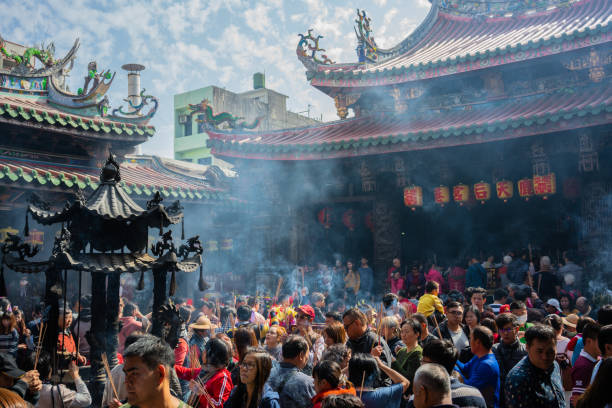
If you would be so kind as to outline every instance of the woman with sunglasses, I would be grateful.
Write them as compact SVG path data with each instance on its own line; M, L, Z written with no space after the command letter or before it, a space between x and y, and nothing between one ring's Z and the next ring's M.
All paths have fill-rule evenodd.
M313 330L312 325L315 315L314 309L309 305L302 305L297 310L297 321L296 325L300 335L307 341L310 350L308 362L302 371L310 376L313 367L321 360L321 357L325 348L325 343L324 338Z
M225 405L227 408L280 408L278 393L274 391L267 383L270 373L272 365L272 358L264 349L251 347L246 352L240 364L240 380L237 386L233 389L231 394Z

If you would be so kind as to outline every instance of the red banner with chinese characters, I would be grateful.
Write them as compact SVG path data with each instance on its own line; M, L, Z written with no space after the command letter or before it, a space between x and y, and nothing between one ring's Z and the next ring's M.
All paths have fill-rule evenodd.
M497 197L505 202L509 199L513 197L513 183L510 181L503 180L496 183L496 187Z
M331 227L332 219L331 211L329 208L325 207L318 212L317 217L317 218L319 222L325 229L329 229Z
M548 195L556 194L556 178L554 172L546 175L534 176L533 181L533 187L535 195L543 196L544 199L546 199Z
M490 184L483 181L480 182L475 184L474 185L474 198L482 203L485 201L489 200L491 195L491 188Z
M526 199L524 200L529 200L530 197L534 195L534 188L532 179L526 178L518 181L517 184L519 195L521 197Z
M411 207L414 211L415 207L421 207L423 204L423 195L422 188L418 186L412 186L404 188L404 203L406 207Z
M469 200L470 192L470 190L468 186L463 184L460 184L453 187L453 199L461 205Z
M439 186L434 189L434 198L436 203L441 205L442 206L450 202L450 192L448 187L446 186Z

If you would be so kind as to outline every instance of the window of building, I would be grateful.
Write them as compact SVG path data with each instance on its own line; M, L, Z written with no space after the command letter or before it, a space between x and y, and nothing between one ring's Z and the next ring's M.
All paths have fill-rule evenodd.
M188 136L192 135L192 121L190 116L184 125L184 136Z
M212 164L212 157L207 157L203 158L199 158L197 161L198 164L204 165L208 165Z

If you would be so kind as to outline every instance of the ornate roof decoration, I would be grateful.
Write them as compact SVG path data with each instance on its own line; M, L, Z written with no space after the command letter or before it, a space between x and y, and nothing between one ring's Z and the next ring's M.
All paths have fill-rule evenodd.
M258 127L263 117L258 117L253 121L249 123L243 120L244 118L240 117L236 117L227 112L223 112L215 115L208 99L204 98L200 104L189 104L188 111L190 117L197 114L203 114L202 118L197 118L195 122L203 123L210 128L219 128L224 124L231 129L254 129Z
M319 43L320 39L325 38L321 35L313 34L313 30L312 28L308 30L307 35L301 34L297 34L300 38L296 48L296 53L300 61L309 69L319 64L322 65L329 65L334 63L328 56L321 53L325 52L325 49L319 47Z
M489 0L455 1L433 0L430 12L421 25L401 43L390 49L377 49L377 62L366 59L365 63L337 64L328 65L312 64L308 65L307 77L313 86L321 87L331 94L338 88L358 88L391 85L450 75L544 57L612 42L612 15L608 12L612 7L612 0L566 0L531 1ZM501 14L483 14L477 11L484 7L488 10L499 10Z
M357 18L354 22L358 25L354 28L358 43L357 50L358 60L360 63L368 61L369 62L378 62L378 47L375 41L370 24L372 18L366 17L366 11L357 9Z
M17 65L9 71L11 74L25 77L48 76L56 76L66 66L73 61L80 44L78 37L74 44L64 58L60 59L55 59L55 47L53 42L46 46L42 43L40 47L35 46L27 48L23 55L14 54L7 51L4 40L0 36L0 52L7 58L17 63ZM36 69L30 64L33 57L38 60L43 64L42 68Z
M123 100L128 103L130 110L124 111L122 106L113 110L109 118L114 120L123 121L128 121L146 124L155 114L158 108L158 99L151 95L145 95L145 89L143 88L140 94L141 99L141 103L135 106L130 99L126 98ZM149 105L150 102L154 105L151 108L147 113L143 114L142 111L145 106Z
M587 87L560 90L522 98L512 98L490 106L452 110L425 114L421 113L393 115L387 114L371 115L308 127L275 131L257 135L257 139L247 133L209 132L209 145L213 154L220 157L235 158L280 160L316 160L328 158L351 157L402 151L431 149L440 147L479 143L592 126L609 123L612 112L612 85L593 84Z

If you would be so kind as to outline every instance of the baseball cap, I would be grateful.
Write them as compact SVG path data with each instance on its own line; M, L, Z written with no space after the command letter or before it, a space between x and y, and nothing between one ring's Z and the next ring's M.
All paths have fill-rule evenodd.
M314 309L309 305L303 305L299 307L298 307L297 311L302 313L308 316L312 319L314 319L315 315Z

